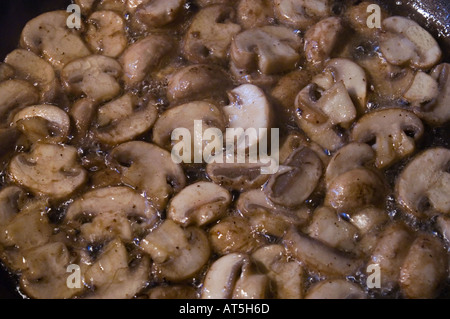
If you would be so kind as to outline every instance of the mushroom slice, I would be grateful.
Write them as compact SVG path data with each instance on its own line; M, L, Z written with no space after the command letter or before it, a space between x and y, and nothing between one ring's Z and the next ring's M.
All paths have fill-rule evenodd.
M162 27L174 21L178 16L182 10L186 0L146 0L140 2L143 2L137 6L134 16L136 20L143 23L149 27L155 28Z
M10 79L14 76L15 72L14 68L6 63L0 62L0 82L2 82Z
M308 29L308 30L305 34L305 39L304 48L306 55L306 60L315 66L321 66L330 56L333 50L339 42L339 38L344 29L341 19L337 17L329 17L322 20Z
M20 129L28 138L32 143L39 141L50 143L63 143L67 140L70 129L70 119L66 112L58 107L51 105L38 105L27 107L18 112L14 117L12 123Z
M260 129L269 129L271 125L272 119L271 105L261 88L251 84L244 84L228 92L230 104L222 108L228 122L227 128L235 129L232 131L237 133L237 148L242 150L257 145L260 139L268 137L260 135ZM256 131L256 136L248 135L247 134L248 129ZM242 130L240 134L237 130ZM228 138L228 131L227 133L227 140Z
M248 255L245 254L231 253L220 258L213 263L206 274L201 295L201 299L228 299L235 298L262 299L265 295L268 283L267 276L261 274L255 273L254 266Z
M172 139L172 135L176 129L186 129L190 131L191 141L181 141L185 145L189 143L192 150L193 148L191 161L196 159L200 155L201 160L204 160L203 156L203 151L208 143L206 139L202 141L202 145L195 145L198 139L195 120L201 122L201 132L199 129L202 138L204 132L209 128L218 129L222 132L225 130L225 122L222 110L215 105L205 101L195 101L170 108L163 113L156 122L153 128L153 142L158 145L171 151L176 141ZM221 153L222 149L214 151ZM183 158L182 154L178 154Z
M27 82L22 80L8 80L0 83L0 118L7 119L10 112L17 108L25 106L32 105L38 103L39 99L39 95L38 90L34 86Z
M69 13L62 11L51 11L43 14L29 21L23 29L20 43L23 48L31 51L38 55L42 54L44 58L50 62L56 70L61 70L65 65L74 60L80 58L85 57L91 54L89 50L80 37L80 31L67 28L67 21Z
M130 188L126 187L107 187L89 191L69 205L64 221L70 226L79 229L81 237L91 242L98 242L105 239L111 239L118 237L125 241L130 241L134 239L133 235L141 233L153 226L156 221L157 217L156 211L150 205L146 199ZM83 220L90 220L84 224Z
M324 280L317 283L312 286L308 291L304 299L366 299L367 297L363 289L358 285L344 279L334 279L330 280Z
M55 76L55 72L51 64L41 58L32 52L22 49L17 49L6 55L5 62L14 67L16 74L32 83L40 89L40 101L44 103L52 101L57 93L59 83Z
M237 17L238 21L244 29L249 29L262 26L271 24L274 20L274 15L273 8L272 4L270 0L240 0L237 9Z
M258 70L264 74L268 75L280 73L294 69L300 60L300 56L298 52L302 44L302 39L292 30L288 28L280 26L263 26L263 27L247 30L240 33L234 37L231 46L230 52L232 60L236 67L245 70L249 72Z
M0 227L8 224L9 222L19 211L20 202L22 201L25 194L23 190L19 187L15 186L10 186L3 188L0 192Z
M429 299L437 297L442 284L446 279L448 275L448 259L446 250L442 241L435 237L428 234L420 234L412 244L401 268L400 275L400 288L407 298L414 299Z
M23 186L31 190L34 194L39 195L43 194L55 199L64 199L85 183L87 177L87 173L80 164L77 163L77 151L75 147L62 145L37 143L33 146L29 154L17 154L11 161L9 167L9 172L14 181Z
M102 142L108 144L113 145L129 141L149 130L155 123L158 113L155 103L152 100L143 106L136 105L138 103L132 94L128 93L121 97L106 104L98 108L97 114L98 128L94 130L95 136Z
M310 196L317 186L323 170L321 159L316 154L316 153L307 147L301 147L292 152L280 168L278 172L270 177L267 184L264 189L269 199L277 204L289 207L295 207L301 205Z
M408 63L417 68L422 69L427 69L435 65L441 59L442 52L437 42L429 33L413 20L399 16L393 16L383 20L382 24L383 28L386 32L380 43L380 49L386 60L395 65L400 65Z
M214 98L216 97L222 100L225 100L225 92L232 84L231 80L225 71L225 70L218 66L205 64L195 64L183 68L173 74L170 78L168 83L167 94L169 101L200 100L207 98Z
M201 9L194 17L190 26L185 35L184 42L183 52L187 59L194 63L206 63L210 62L218 64L222 64L226 62L228 57L228 52L232 39L241 29L240 25L233 23L235 13L232 7L225 5L217 4Z
M418 217L423 217L428 214L435 214L438 212L448 214L450 213L450 201L448 195L450 191L450 175L449 171L450 165L450 150L443 148L431 148L414 157L412 161L404 168L397 179L396 186L397 201L409 212Z
M352 257L343 252L329 246L298 231L291 227L287 232L283 238L283 243L286 247L288 251L293 257L302 262L310 269L324 275L347 276L356 274L362 265L362 260Z
M130 141L122 144L113 149L110 155L113 166L118 164L118 168L122 175L121 179L124 184L129 185L144 193L151 201L157 210L161 210L165 208L169 198L172 194L181 190L186 185L186 180L182 167L172 161L170 153L153 144L139 141Z
M128 47L121 56L119 60L123 67L124 73L123 79L127 86L134 86L144 80L147 74L156 70L161 64L166 56L169 55L174 47L174 43L168 36L160 34L151 34L144 38L139 40Z
M331 8L328 0L279 0L275 0L274 3L275 15L280 22L296 28L305 29L314 23L322 17L328 16L330 14Z
M144 255L140 260L130 264L129 256L124 245L121 241L116 239L108 243L103 249L100 256L85 272L84 277L86 284L93 288L94 292L86 296L87 299L131 299L144 288L149 279L150 267L150 262Z
M103 10L104 11L96 11L90 15L87 21L88 25L86 33L86 40L92 51L99 54L114 58L119 56L125 49L128 43L127 37L125 31L125 23L123 18L116 12Z
M172 199L167 209L167 217L184 226L188 226L192 224L199 226L205 225L215 221L223 216L231 202L231 194L225 189L216 184L209 182L197 182L186 187Z
M179 284L181 285L165 285L157 286L153 288L149 289L150 290L144 294L149 299L154 299L158 300L165 299L197 299L198 295L195 288L187 285Z
M274 244L260 248L251 255L260 270L268 276L271 282L271 286L277 299L303 299L303 285L304 273L303 269L299 263L293 260L289 260L284 247L282 245Z
M370 144L374 143L372 146L376 153L375 165L379 168L385 168L397 161L411 154L415 149L415 142L423 135L424 129L422 122L414 113L406 110L393 108L394 109L387 109L377 110L369 113L360 118L353 128L351 134L351 140Z
M66 270L72 259L68 248L62 243L57 242L53 243L49 243L43 246L35 248L25 253L24 260L26 265L21 277L20 282L21 289L26 293L28 297L38 299L64 299L71 298L82 291L85 287L75 288L69 288L67 285L67 279L68 275Z
M141 242L140 247L151 256L154 263L153 267L161 278L171 281L182 281L192 277L200 271L207 262L210 256L210 248L207 236L201 229L192 226L185 229L170 220L165 220L161 225L145 237Z
M92 55L87 57L70 62L64 67L61 73L62 82L67 92L77 96L85 95L94 100L100 102L112 99L120 93L120 87L118 80L122 73L122 69L119 63L115 59L100 55Z
M71 118L74 125L74 133L73 145L82 144L85 139L87 139L90 127L92 123L94 117L97 110L97 103L92 100L88 98L82 98L73 103L70 109L69 114Z
M407 89L403 95L403 98L407 100L413 107L420 107L423 103L432 101L438 96L439 92L439 87L438 83L435 78L422 71L418 71L415 75L410 87ZM418 112L419 117L421 112Z

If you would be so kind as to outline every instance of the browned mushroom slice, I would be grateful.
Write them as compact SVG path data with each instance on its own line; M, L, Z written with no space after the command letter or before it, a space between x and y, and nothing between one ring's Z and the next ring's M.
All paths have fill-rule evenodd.
M6 63L0 62L0 82L2 82L10 79L14 76L15 72L14 68Z
M14 181L23 186L29 189L36 195L43 194L56 199L63 199L70 195L77 189L85 183L87 177L87 173L77 161L78 157L76 147L62 145L37 143L33 145L30 153L16 155L11 161L9 165L9 172Z
M86 95L88 97L99 102L108 100L113 98L120 93L120 87L118 80L122 74L122 69L120 64L114 59L100 55L90 55L90 56L70 62L63 69L61 73L61 78L64 86L67 92L76 96Z
M14 186L10 186L3 188L0 192L0 226L8 224L11 219L19 212L20 208L20 204L24 198L25 193L20 187Z
M149 27L155 28L164 26L174 21L178 16L182 10L186 0L145 0L143 1L139 1L140 3L136 8L136 10L134 14L134 18L139 22L143 23Z
M160 34L152 34L128 46L127 48L121 56L119 60L123 67L124 74L123 78L126 85L131 86L138 84L145 79L146 75L156 70L170 53L174 47L174 44L170 37Z
M55 69L60 70L68 63L76 59L84 57L91 54L89 50L80 37L80 32L75 29L69 29L67 26L68 13L64 11L51 11L43 14L29 21L23 29L20 43L23 48L30 50L38 55L42 54L46 60L52 64Z
M233 23L236 14L231 6L217 4L207 7L201 10L195 16L185 36L184 41L183 53L189 61L196 63L206 63L210 62L218 64L226 63L228 56L228 52L232 39L241 29L240 25Z
M236 67L249 71L254 71L258 70L267 75L285 72L294 69L300 59L298 51L302 44L302 39L292 30L288 28L280 26L263 26L265 27L256 28L244 31L234 37L231 46L231 58Z
M450 150L443 148L431 148L418 155L406 166L397 179L396 185L397 201L409 212L418 217L423 217L427 215L433 215L438 212L448 214L450 213L450 199L448 195L450 191L450 175L449 171L450 165Z
M198 299L198 294L195 288L191 286L182 284L176 285L172 284L170 285L162 285L154 287L150 289L145 293L145 297L148 297L148 299L154 299L158 300L163 299Z
M186 185L186 179L183 170L179 165L174 163L169 152L155 145L149 143L138 141L132 141L121 144L111 151L110 157L113 166L117 165L119 170L122 174L121 179L124 184L129 185L144 193L145 196L149 198L156 209L160 210L164 209L169 199L172 194L181 190Z
M142 240L140 246L143 250L151 256L154 263L153 267L160 277L170 281L183 281L196 275L207 262L210 256L210 248L207 236L201 229L192 226L185 229L170 220L165 220L162 224L155 229Z
M321 18L329 15L331 11L331 7L328 0L289 0L275 0L274 5L275 13L278 20L283 23L296 28L305 29Z
M330 280L324 280L317 283L312 286L308 291L304 299L366 299L367 297L362 287L355 283L348 281L344 279L332 279Z
M274 13L271 1L269 0L240 0L237 9L237 19L244 29L249 29L262 26L271 24L274 20Z
M4 120L9 118L10 112L16 108L31 105L38 103L39 99L39 93L37 89L32 85L28 82L21 80L8 80L0 83L0 118L3 119L0 123L6 124Z
M375 165L379 168L385 168L397 161L411 154L415 149L415 141L421 137L424 131L423 125L420 119L413 113L407 110L395 109L385 109L372 112L365 115L354 125L351 135L353 141L361 142L371 144L376 153Z
M89 131L91 125L95 114L97 103L92 100L88 98L83 98L78 100L72 105L70 109L69 114L73 122L75 130L73 131L74 137L72 141L74 145L80 144L87 138Z
M269 198L276 204L292 207L301 205L312 193L315 189L322 175L322 162L315 152L306 147L300 147L289 156L280 168L278 172L270 177L268 183L264 189Z

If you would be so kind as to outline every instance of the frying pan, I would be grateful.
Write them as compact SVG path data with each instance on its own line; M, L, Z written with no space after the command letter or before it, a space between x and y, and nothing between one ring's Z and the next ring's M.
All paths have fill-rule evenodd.
M373 0L394 15L400 15L409 17L420 24L432 33L438 41L444 54L444 59L448 61L450 50L450 1L446 0ZM70 0L0 0L0 59L3 60L6 55L17 47L21 31L27 22L40 14L48 11L66 9L71 2ZM15 279L0 264L0 299L12 299L23 298L17 291ZM436 132L443 141L438 143L448 147L449 138L450 140L448 124L446 128L438 129ZM359 2L354 0L335 0L336 4L349 2ZM442 297L449 297L450 293L444 290Z

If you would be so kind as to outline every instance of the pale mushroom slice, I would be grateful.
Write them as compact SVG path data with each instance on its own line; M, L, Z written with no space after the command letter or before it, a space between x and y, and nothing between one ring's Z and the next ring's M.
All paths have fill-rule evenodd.
M67 113L57 106L49 105L36 105L27 107L16 113L11 123L18 128L33 143L37 141L40 141L48 143L63 143L67 141L71 126L70 125L70 119Z
M303 42L300 36L290 29L282 26L264 26L258 28L250 29L237 34L233 39L230 50L231 59L237 68L246 70L248 72L259 70L262 74L270 75L292 70L296 67L300 60L300 55L298 52Z
M258 268L269 277L274 294L277 299L303 299L304 282L303 282L305 274L303 268L298 262L289 259L283 246L278 244L273 244L260 248L251 255Z
M12 79L14 80L9 80L0 82L0 117L2 120L0 123L5 124L10 124L4 120L9 118L11 112L18 108L25 106L34 105L39 102L39 92L33 85L26 81Z
M128 43L125 28L125 21L119 14L113 11L101 10L103 11L96 11L91 14L87 20L87 30L85 34L86 41L93 52L114 58L118 57L125 49Z
M380 43L380 50L387 61L395 65L411 64L414 68L427 69L435 65L441 59L442 52L437 42L430 33L423 28L417 23L411 19L399 16L393 16L383 20L382 27L386 31Z
M19 212L20 208L20 204L24 199L25 193L20 187L16 186L9 186L3 188L0 192L0 227L8 224L11 219Z
M14 181L28 189L33 193L37 195L46 195L55 199L62 199L69 196L86 182L87 178L87 173L83 167L78 163L78 154L76 148L68 145L51 144L35 143L30 152L26 154L19 154L13 157L9 165L9 172Z
M225 100L227 90L231 88L232 83L231 79L224 69L216 65L210 64L194 64L180 69L170 76L167 89L167 96L170 102L186 101L201 100L210 98L212 99L217 98L221 100Z
M448 276L448 259L447 252L442 241L436 237L429 234L420 234L413 242L405 259L401 268L400 275L400 285L402 293L409 299L429 299L437 297L442 287L442 282L444 282Z
M30 51L22 49L16 49L7 55L5 59L6 63L13 67L17 75L24 79L29 81L35 85L40 91L40 99L41 103L51 102L59 92L59 82L55 76L55 72L50 63L42 59L37 55Z
M262 299L266 295L268 283L268 279L266 275L260 274L255 271L253 262L247 254L231 253L216 260L209 268L206 274L203 285L201 295L201 299L228 299L235 298Z
M424 134L424 127L420 119L412 112L407 110L396 108L378 110L368 113L361 117L353 127L351 134L352 141L367 143L372 146L376 153L376 158L375 163L376 167L381 169L390 166L395 162L411 154L415 149L415 142Z
M300 147L292 152L290 156L285 160L276 174L270 176L267 184L265 185L264 190L270 200L276 204L291 207L297 207L303 204L306 199L311 195L316 188L323 172L322 160L316 154L316 153L307 147Z
M85 57L91 54L87 47L80 37L80 31L67 28L67 21L69 14L65 11L51 11L43 14L29 21L23 29L21 36L20 44L22 48L30 50L36 54L41 55L52 64L55 69L59 71L68 63L79 58Z
M426 73L422 71L418 71L415 75L413 80L410 86L403 95L403 97L414 109L412 110L416 111L416 107L419 112L415 112L420 116L420 109L422 105L426 110L425 104L432 101L438 97L439 91L439 85L436 79Z
M88 139L88 134L90 134L90 128L96 113L97 109L97 103L89 98L83 98L74 102L71 107L68 113L72 121L74 130L73 131L74 136L72 141L73 145L83 144L84 141Z
M160 278L175 282L182 281L194 277L203 267L208 262L210 255L210 245L207 236L204 231L197 227L193 226L185 228L182 227L171 220L166 220L151 232L141 241L140 246L142 250L150 255L154 263L153 267Z
M110 242L99 252L99 256L86 270L83 275L85 284L92 288L93 292L83 296L87 299L131 299L145 287L149 279L150 269L150 261L145 255L137 260L130 260L125 245L117 239Z
M331 11L331 7L328 0L279 0L275 0L274 5L275 15L280 22L296 28L305 29L323 17L330 15Z
M124 184L132 186L149 198L156 209L161 210L165 208L170 196L180 191L186 185L186 178L180 165L173 162L169 152L153 144L140 141L130 141L122 144L113 149L110 154L110 160L112 165L117 167L121 173L121 179Z
M190 26L185 35L184 40L183 53L188 60L194 63L208 63L223 64L227 62L229 48L233 37L240 32L241 27L232 21L235 19L235 12L233 8L227 5L218 4L209 6L200 10L194 17Z
M395 189L397 197L397 201L409 212L417 217L424 217L428 215L434 215L438 213L450 214L450 200L448 195L450 191L450 150L445 148L438 147L429 149L417 155L413 159L403 170L397 178Z
M252 84L244 84L228 92L230 104L222 108L227 121L227 131L233 130L237 135L236 149L244 150L248 148L252 149L258 144L261 139L268 138L267 132L271 125L273 116L270 104L263 90ZM255 130L256 135L247 134L249 129ZM261 134L261 129L266 129L266 134ZM229 139L228 131L227 139Z
M171 200L166 212L168 218L184 226L194 225L201 226L211 223L221 218L226 212L231 202L231 194L224 188L212 182L197 182L186 187Z
M142 1L138 1L141 3L136 7L133 17L138 22L142 23L151 28L157 28L165 26L176 20L181 13L186 1L184 0L146 0Z
M312 286L305 295L305 299L366 299L367 296L362 287L357 284L344 279L332 279L330 280L324 280L317 283Z
M81 237L89 242L100 242L103 240L110 240L117 237L124 241L131 242L135 236L139 236L154 225L157 219L157 213L147 200L129 187L118 186L120 187L109 187L92 190L84 194L69 205L63 221L70 227L75 229L79 229Z
M128 46L119 59L124 71L123 80L127 86L133 86L138 84L145 79L148 74L156 70L162 63L165 57L169 56L174 47L174 44L170 37L162 34L151 34Z
M126 93L125 95L106 104L98 108L97 113L97 128L93 130L96 138L104 144L114 145L129 141L143 134L151 129L157 118L158 112L154 101L144 102L140 102L135 96L130 93Z
M9 80L14 76L15 72L14 68L6 63L2 62L0 62L0 82L2 82L8 80Z
M271 24L275 20L272 1L268 0L240 0L237 6L237 20L244 29L249 29L262 26Z

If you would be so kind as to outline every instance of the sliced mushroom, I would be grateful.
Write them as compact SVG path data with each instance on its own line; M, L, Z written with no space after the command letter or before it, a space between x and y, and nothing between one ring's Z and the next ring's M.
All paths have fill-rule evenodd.
M448 214L450 213L450 201L448 195L450 191L450 175L449 171L450 165L450 150L443 148L431 148L416 156L403 170L397 179L396 186L397 201L409 212L418 217L423 217L430 214L435 214L438 212Z
M51 64L41 58L32 52L22 49L17 49L6 55L5 62L12 66L19 77L29 81L39 88L40 92L40 101L43 103L52 101L58 92L59 88L59 82L55 76L55 72Z
M195 288L187 285L161 285L150 289L145 295L150 299L160 300L163 299L172 299L170 300L177 299L197 299L198 295Z
M213 263L208 270L204 282L201 295L201 299L227 299L236 298L261 299L265 296L267 289L268 281L266 276L261 274L255 273L254 266L248 255L245 254L231 253L220 258Z
M348 6L344 12L344 14L346 21L353 28L351 29L355 31L367 38L373 37L378 35L381 29L377 27L372 28L368 27L368 21L373 21L374 15L373 16L374 11L373 7L369 7L374 3L367 1L363 1L355 5ZM380 16L376 18L379 18L381 22L388 16L388 12L382 7L380 7Z
M0 82L2 82L10 79L14 76L15 72L14 68L6 63L0 62Z
M225 100L225 91L231 87L231 80L225 71L225 70L218 66L211 64L195 64L183 68L173 74L170 78L168 83L167 94L169 101L174 102L172 101L201 100L207 98L217 98L221 100Z
M62 82L67 92L76 96L86 95L88 97L99 102L105 101L113 98L119 94L120 88L118 81L122 73L122 69L119 63L115 59L100 55L90 55L90 56L70 62L63 69L61 73Z
M262 237L252 231L252 227L247 218L240 216L229 216L222 219L216 224L209 229L209 238L212 250L219 255L225 255L231 253L250 253L265 243Z
M437 81L433 77L422 71L418 71L415 75L410 87L407 89L403 95L403 98L410 103L411 106L416 107L420 107L423 103L432 101L438 96L439 92L439 86ZM420 117L420 111L419 114Z
M15 108L19 108L25 106L37 104L39 100L39 92L34 86L27 82L22 80L8 80L0 83L0 118L4 119L2 124L6 124L4 120L7 119L10 114Z
M237 17L238 21L244 29L249 29L262 26L271 24L274 20L274 14L273 7L271 1L265 0L240 0L237 9Z
M88 15L90 11L94 9L96 2L99 2L95 0L74 0L74 3L79 6L83 15Z
M139 40L128 47L121 56L119 60L123 67L124 74L123 78L127 86L134 86L144 80L147 74L156 70L162 63L165 57L170 54L174 46L173 41L168 36L160 34L152 34Z
M156 121L158 113L155 103L151 101L142 106L138 106L139 102L134 95L127 93L121 97L106 104L98 108L97 114L98 128L94 130L95 136L102 142L111 145L122 143L133 139L149 130Z
M421 137L424 131L423 125L420 119L413 113L407 110L395 109L384 109L371 112L359 119L352 129L351 137L353 141L361 142L370 144L374 143L372 146L376 153L375 165L379 168L385 168L391 165L395 162L411 154L415 149L415 141Z
M233 22L235 18L235 13L232 7L225 5L217 4L201 9L194 17L190 26L185 35L184 42L183 52L187 59L194 63L206 63L210 62L218 64L223 64L227 61L229 48L233 37L241 30L241 27Z
M70 119L66 112L65 112L59 107L51 105L38 105L27 107L16 113L13 119L12 124L18 127L20 131L25 134L32 143L39 141L50 143L63 143L67 140L70 130Z
M128 40L125 31L125 21L119 14L113 11L107 11L96 11L90 15L87 21L88 25L85 37L88 44L93 52L114 58L119 56L125 49L128 43Z
M130 141L122 144L113 149L110 154L113 165L118 165L118 168L122 175L121 179L124 184L132 186L143 193L149 198L156 209L160 210L164 209L170 196L174 193L179 191L185 186L186 180L183 170L180 166L172 161L170 153L152 144L139 141Z
M393 16L383 20L382 24L383 28L386 32L380 43L380 49L386 60L395 65L411 64L414 67L421 69L427 69L435 65L441 58L442 52L436 40L424 29L417 23L411 19L399 16Z
M74 145L81 144L88 138L88 134L97 109L97 103L92 100L88 98L82 98L73 103L69 111L70 116L74 125L74 137L72 141Z
M414 240L401 268L400 277L400 288L407 298L414 299L430 299L438 296L442 284L448 276L448 260L447 253L442 241L432 235L426 234L421 234Z
M267 184L264 189L269 199L277 204L289 207L295 207L301 205L310 196L317 186L323 170L322 162L315 152L307 147L300 147L291 153L280 168L278 172L270 177Z
M75 29L69 29L67 26L67 21L69 14L65 11L51 11L43 14L29 21L24 28L22 32L20 43L23 48L31 51L38 55L42 54L44 58L50 62L56 70L61 70L65 65L74 60L85 57L91 54L89 50L80 37L80 32Z
M283 206L275 204L269 200L264 192L260 189L256 189L241 193L237 201L236 207L241 214L249 219L249 221L253 229L263 234L272 236L281 237L291 226L300 227L306 223L309 217L309 209L303 206L297 209L289 209Z
M154 230L143 239L140 246L143 250L151 256L154 263L154 267L160 277L167 280L176 282L191 278L200 271L202 267L206 264L210 256L210 248L207 236L201 229L192 226L185 229L170 220L165 220L159 227Z
M302 0L298 1L294 0L275 0L274 5L275 13L277 18L280 22L296 28L305 29L317 21L322 17L324 17L330 14L331 8L328 0Z
M244 84L228 92L230 104L222 108L228 123L227 128L236 129L237 138L236 148L242 150L247 148L251 148L257 145L260 139L267 138L267 135L264 136L260 134L260 129L269 129L272 121L272 115L271 106L263 90L256 86L251 84ZM256 130L256 136L246 135L248 129L252 130ZM229 138L228 131L227 133L227 141ZM241 130L240 134L237 130Z
M149 27L154 28L162 27L174 21L178 17L182 10L186 0L146 0L144 1L139 1L142 3L137 6L134 14L134 18L139 22L143 23Z
M19 212L21 205L18 203L21 203L24 197L24 191L20 187L14 186L9 186L4 188L0 192L0 227L8 224L11 219Z
M311 270L323 275L348 276L356 273L362 265L362 260L355 258L325 244L304 234L299 232L291 227L283 238L283 243L286 247L288 251L293 257L302 262Z
M231 194L225 189L216 184L209 182L197 182L186 187L172 199L167 209L167 217L172 220L185 226L188 226L192 224L199 226L206 225L219 219L224 215L231 202Z
M305 39L304 48L307 61L311 63L314 66L321 66L324 62L330 58L332 52L338 43L339 43L340 37L344 29L341 19L337 17L329 17L322 20L308 29L308 30L305 34Z
M308 291L304 299L366 299L367 297L363 289L358 285L344 279L335 279L331 280L324 280L317 283L312 286Z
M130 267L130 260L124 244L118 240L113 240L106 245L102 250L97 260L85 271L84 276L85 283L92 288L94 292L85 296L88 299L131 299L144 288L149 278L150 268L150 263L147 257L143 256L140 260Z
M124 241L132 241L135 235L137 236L153 226L157 218L156 212L144 198L130 188L126 187L107 187L93 190L86 193L82 196L71 203L65 215L64 220L69 226L80 230L80 237L90 242L99 242L102 240L110 240L117 237ZM84 222L84 220L89 220L89 222Z
M300 58L298 51L302 44L302 39L292 30L288 28L280 26L263 26L265 27L256 28L244 31L235 36L231 44L230 52L232 60L237 67L250 72L258 70L264 74L268 75L280 73L287 71L293 70L299 62Z
M299 299L303 298L303 292L304 286L303 282L304 276L304 272L302 266L297 262L293 260L289 260L284 247L281 245L274 244L272 245L264 246L253 253L252 257L259 269L269 277L272 289L276 298L281 299Z

